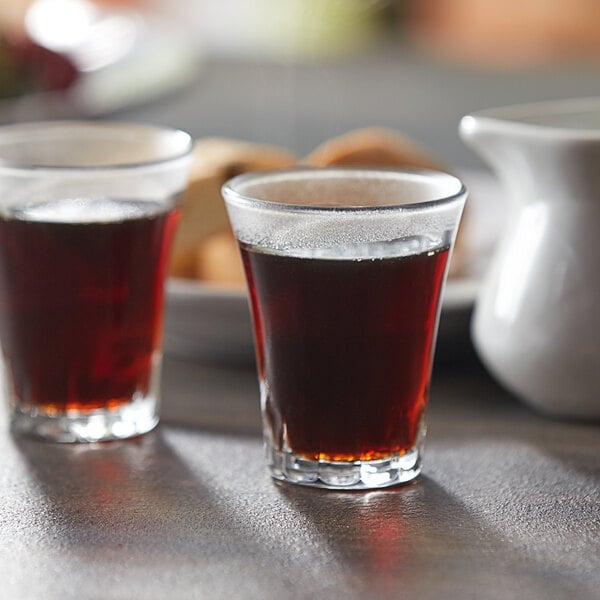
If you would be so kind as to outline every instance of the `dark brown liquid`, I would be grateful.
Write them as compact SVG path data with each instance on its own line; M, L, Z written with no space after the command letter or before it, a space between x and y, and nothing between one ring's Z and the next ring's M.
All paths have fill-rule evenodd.
M178 218L178 211L157 212L160 208L153 204L130 202L129 206L138 211L120 219L103 222L59 222L10 217L0 218L0 342L13 393L20 403L39 406L49 413L71 410L87 411L104 407L114 407L130 400L134 394L145 395L149 390L153 355L159 345L162 328L163 283L169 249Z
M404 452L415 446L420 421L427 403L438 302L448 256L448 248L402 258L350 260L308 259L264 253L243 246L242 254L249 284L255 331L259 374L266 387L265 416L279 450L289 447L294 453L313 460L370 460Z

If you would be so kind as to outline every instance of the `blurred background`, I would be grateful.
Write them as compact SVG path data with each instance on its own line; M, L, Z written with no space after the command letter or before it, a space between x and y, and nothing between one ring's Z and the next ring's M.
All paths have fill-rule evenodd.
M0 123L56 118L108 119L154 123L184 129L197 138L221 137L279 146L301 159L323 142L356 129L374 126L388 128L411 138L435 164L460 174L471 191L445 294L438 353L446 347L452 362L461 357L456 340L468 341L470 311L505 220L509 199L482 163L458 138L459 118L475 110L514 103L600 95L600 1L594 0L241 0L0 0ZM184 201L184 214L174 249L173 265L185 256L186 275L172 267L171 275L222 284L243 280L237 248L229 230L219 189L230 170L215 171L217 162L229 157L236 169L248 159L248 152L234 143L229 154L217 145L198 145L196 170ZM167 294L166 352L183 356L190 354L252 362L252 342L245 296L216 296L172 282ZM258 165L256 155L246 166Z
M221 136L282 145L301 157L326 139L359 127L374 125L389 127L411 136L440 161L453 167L478 167L477 159L459 141L456 127L461 116L476 109L526 101L600 95L600 2L594 0L300 0L21 0L0 0L0 123L49 118L106 118L146 121L184 128L196 137Z

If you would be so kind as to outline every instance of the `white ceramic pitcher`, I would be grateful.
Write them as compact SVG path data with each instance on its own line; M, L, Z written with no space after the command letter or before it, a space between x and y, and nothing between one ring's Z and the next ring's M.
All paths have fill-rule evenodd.
M555 416L600 419L600 98L530 104L486 110L463 117L460 126L461 137L497 172L510 204L508 220L477 303L473 323L474 343L483 361L500 382L533 407Z

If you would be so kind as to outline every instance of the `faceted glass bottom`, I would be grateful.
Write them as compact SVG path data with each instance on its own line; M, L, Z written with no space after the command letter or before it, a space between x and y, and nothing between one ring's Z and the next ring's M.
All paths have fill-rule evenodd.
M100 409L85 413L78 411L67 411L57 414L49 414L35 406L28 407L12 406L11 430L16 433L49 441L60 442L93 442L124 439L143 434L151 430L158 424L159 418L157 412L157 398L153 395L142 398L134 398L131 402L110 410Z
M420 444L402 454L394 454L383 459L364 461L314 461L303 458L290 451L281 451L275 448L267 440L266 445L267 459L271 474L275 479L301 485L339 490L361 490L374 489L409 483L421 473L421 458L422 452Z

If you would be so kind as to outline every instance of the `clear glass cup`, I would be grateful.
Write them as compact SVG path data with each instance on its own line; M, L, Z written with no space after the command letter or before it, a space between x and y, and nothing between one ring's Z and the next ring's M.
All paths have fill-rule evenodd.
M185 186L191 161L192 139L182 131L135 124L92 122L44 122L0 127L0 336L3 389L11 408L11 427L14 431L54 441L75 442L126 438L147 432L157 424L165 276L169 251L179 217L178 196Z
M246 273L253 321L267 459L273 478L299 484L337 489L366 489L384 487L413 480L420 472L431 371L442 295L452 248L466 197L466 189L456 177L435 171L404 171L333 168L296 168L248 174L231 179L222 189L233 229L239 243Z

